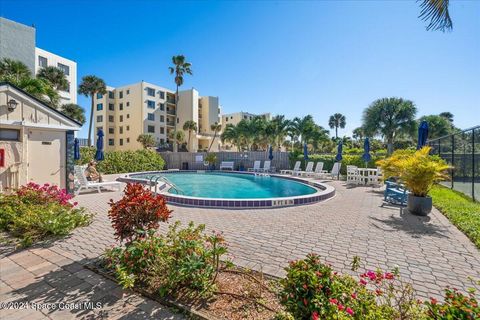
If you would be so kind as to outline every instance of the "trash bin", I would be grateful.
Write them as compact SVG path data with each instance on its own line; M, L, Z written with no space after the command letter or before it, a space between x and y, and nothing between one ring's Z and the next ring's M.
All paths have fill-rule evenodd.
M182 168L180 169L184 170L188 170L189 168L189 163L187 162L182 162Z

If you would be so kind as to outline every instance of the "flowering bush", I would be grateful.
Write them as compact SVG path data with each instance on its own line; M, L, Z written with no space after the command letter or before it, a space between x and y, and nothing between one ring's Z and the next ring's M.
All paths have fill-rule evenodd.
M22 245L27 246L38 240L44 239L50 236L61 236L67 234L76 227L87 225L91 219L90 215L86 215L83 208L76 208L77 202L71 203L72 196L63 189L46 184L42 186L34 183L30 183L22 186L11 195L0 195L0 228L11 233L12 235L21 239Z
M150 230L156 230L159 226L159 222L166 222L169 218L172 211L167 208L165 198L160 195L156 195L149 190L144 188L141 184L127 184L125 189L123 198L116 202L111 199L109 203L111 207L108 214L112 222L116 238L121 241L126 240L127 243L137 239L145 237Z
M478 302L475 297L475 290L471 289L467 295L463 294L456 289L447 288L445 291L445 299L444 303L439 303L436 299L432 298L424 304L428 307L427 314L431 319L480 319L480 307Z
M172 294L181 289L193 290L202 295L209 295L215 287L215 280L220 267L220 257L226 253L227 249L224 238L220 233L204 234L204 225L194 226L192 221L187 228L179 229L181 223L177 222L169 228L168 233L164 236L155 236L153 229L145 237L135 239L125 247L118 247L111 249L106 252L107 267L114 271L120 283L125 287L132 287L136 281L147 283L149 287L154 289L162 295Z
M77 205L76 202L72 204L69 202L73 197L72 195L67 193L66 189L61 189L57 186L48 184L41 185L31 182L26 185L22 186L15 192L18 197L22 199L22 202L40 205L47 204L51 202L55 202L63 206L72 207Z
M282 290L280 294L281 302L289 313L296 319L419 319L420 311L419 304L413 297L411 286L397 287L398 275L394 272L368 271L360 276L359 282L349 275L341 275L334 271L330 265L322 263L317 255L311 254L305 259L291 262L286 269L287 277L281 280Z

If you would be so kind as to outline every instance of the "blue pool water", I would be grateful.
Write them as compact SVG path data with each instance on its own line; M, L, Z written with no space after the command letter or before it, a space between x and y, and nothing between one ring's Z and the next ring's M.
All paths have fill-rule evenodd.
M315 193L317 190L305 184L281 178L264 176L258 176L247 174L223 173L208 172L202 173L189 172L187 173L175 173L157 174L165 177L182 191L180 194L188 196L206 198L241 199L288 197L306 195ZM141 176L134 176L140 178L148 178L153 175L143 175ZM168 191L172 193L177 193L173 188Z

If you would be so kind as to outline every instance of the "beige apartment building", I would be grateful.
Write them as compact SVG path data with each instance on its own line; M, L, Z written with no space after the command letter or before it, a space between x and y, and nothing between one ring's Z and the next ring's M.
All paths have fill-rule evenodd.
M251 120L256 117L262 117L266 119L267 120L271 120L271 114L269 113L258 114L254 114L242 111L240 112L233 113L222 115L222 125L225 126L228 124L236 125L237 124L242 120Z
M115 88L107 86L107 94L94 97L94 122L95 134L100 128L104 130L105 150L133 150L143 148L137 139L140 134L151 134L155 139L159 147L164 147L170 143L168 136L170 132L174 130L175 118L175 92L166 88L142 81L138 83ZM198 133L192 133L188 150L194 151L207 149L213 137L213 133L210 128L212 124L221 122L219 101L218 97L200 96L197 90L193 89L179 91L177 119L177 131L181 130L186 121L192 120L197 123ZM216 138L211 150L218 150L220 138ZM185 132L185 144L188 138L188 132Z

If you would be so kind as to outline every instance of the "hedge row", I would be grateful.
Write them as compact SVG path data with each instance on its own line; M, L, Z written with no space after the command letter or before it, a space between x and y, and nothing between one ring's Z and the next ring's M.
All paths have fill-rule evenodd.
M101 173L108 174L114 174L132 172L161 170L164 168L165 162L157 152L151 150L143 149L144 150L126 151L106 151L104 160L98 162L97 168ZM84 165L94 158L96 150L94 147L82 147L80 150L81 159L77 161L77 165Z
M341 170L341 175L346 175L346 169L347 165L353 165L358 167L362 167L375 168L377 167L375 163L379 160L385 158L385 156L376 156L372 155L371 161L366 164L361 155L343 155ZM309 161L314 161L315 163L320 161L324 163L323 169L326 170L331 171L335 162L335 155L309 155ZM298 155L295 161L301 160L302 164L301 168L305 169L306 164L303 155Z

